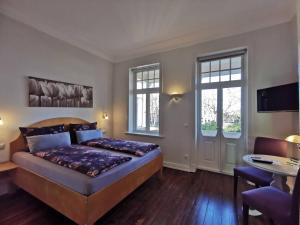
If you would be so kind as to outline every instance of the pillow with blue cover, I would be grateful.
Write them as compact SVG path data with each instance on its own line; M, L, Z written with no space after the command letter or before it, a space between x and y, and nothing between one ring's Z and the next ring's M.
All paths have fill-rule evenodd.
M92 122L94 123L80 124L71 124L69 125L69 129L71 137L71 140L72 144L78 144L78 142L76 136L76 131L92 130L96 130L97 128L97 122Z
M70 133L68 132L62 132L64 133L50 134L42 135L30 136L26 138L30 152L33 153L40 150L52 148L70 146L71 144Z
M99 129L95 129L97 130L90 130L76 131L76 135L77 143L80 144L80 143L94 139L97 139L103 137L103 134L101 130Z

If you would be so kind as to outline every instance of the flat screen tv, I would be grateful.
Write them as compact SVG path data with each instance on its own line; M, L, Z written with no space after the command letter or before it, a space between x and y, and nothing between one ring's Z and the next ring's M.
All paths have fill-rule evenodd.
M285 111L299 111L299 98L298 81L297 83L293 83L262 89L257 90L257 111L260 112L264 112Z

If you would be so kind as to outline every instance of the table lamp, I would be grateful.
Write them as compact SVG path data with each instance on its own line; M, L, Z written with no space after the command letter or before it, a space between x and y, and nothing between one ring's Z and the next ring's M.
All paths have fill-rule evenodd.
M298 135L291 135L287 137L286 136L285 140L291 143L297 144L297 147L300 152L300 136Z
M299 149L300 143L300 136L298 135L291 135L285 138L285 140L289 142L297 144L297 145Z
M0 126L4 125L3 124L3 121L1 117L0 118Z

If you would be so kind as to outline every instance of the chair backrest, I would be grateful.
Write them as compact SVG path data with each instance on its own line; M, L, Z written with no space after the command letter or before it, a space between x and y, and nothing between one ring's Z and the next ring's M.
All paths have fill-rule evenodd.
M261 154L278 156L282 157L286 157L288 153L288 144L286 141L272 138L264 137L256 137L255 141L254 150L254 154Z
M300 201L300 170L299 168L296 179L292 196L292 210L291 214L292 220L293 223L290 225L299 225L299 213L300 207L299 209Z

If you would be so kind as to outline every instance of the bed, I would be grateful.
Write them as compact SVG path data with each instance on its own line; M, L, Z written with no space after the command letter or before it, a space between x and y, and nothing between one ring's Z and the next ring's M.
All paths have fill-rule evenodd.
M107 172L95 178L91 178L87 176L36 157L24 151L25 147L24 138L21 136L10 144L10 153L11 159L19 166L12 175L14 183L18 186L50 206L80 225L92 225L107 212L153 175L157 173L161 176L162 168L162 155L159 149L154 150L143 157L132 157L131 161L118 166ZM37 127L50 126L58 124L62 124L79 123L84 124L89 122L78 118L56 118L39 122L32 125L32 127ZM110 152L113 154L123 155L121 153ZM101 149L99 151L109 151Z

